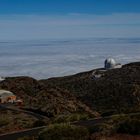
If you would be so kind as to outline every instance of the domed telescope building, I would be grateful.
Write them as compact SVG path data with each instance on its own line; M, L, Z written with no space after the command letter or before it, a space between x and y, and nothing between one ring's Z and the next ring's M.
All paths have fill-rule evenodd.
M116 63L116 62L113 58L109 58L105 60L104 65L105 69L111 69L115 67Z
M104 63L105 70L106 69L110 69L121 68L123 66L119 63L115 63L117 62L112 58L107 58Z
M108 70L113 69L120 68L123 66L119 63L115 63L117 62L112 58L107 58L104 62L104 68L97 69L92 72L92 74L91 78L94 80L96 80L104 76L104 73Z

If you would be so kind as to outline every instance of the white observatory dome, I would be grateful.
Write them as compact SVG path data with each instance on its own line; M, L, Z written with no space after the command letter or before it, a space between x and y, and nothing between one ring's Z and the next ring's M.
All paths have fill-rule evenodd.
M116 62L113 58L109 58L105 60L105 69L110 69L115 68L116 64Z

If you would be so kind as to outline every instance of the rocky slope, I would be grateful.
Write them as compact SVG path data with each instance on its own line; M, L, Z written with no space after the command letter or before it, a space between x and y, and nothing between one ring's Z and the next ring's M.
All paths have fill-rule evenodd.
M18 98L22 98L24 102L24 108L37 112L50 118L50 117L54 117L58 115L76 113L84 113L93 116L98 116L98 113L94 111L91 110L90 107L89 107L80 101L73 95L68 92L69 91L59 89L55 87L47 89L49 88L47 88L42 84L36 80L30 77L10 77L0 83L0 89L3 89L11 91L15 94L16 94Z
M45 87L49 89L49 88L58 87L62 89L62 90L66 90L73 94L74 95L83 102L89 106L93 108L98 112L102 113L103 114L114 114L122 112L128 113L129 112L133 112L140 111L140 62L135 62L137 63L132 63L125 65L122 68L118 69L112 69L107 71L101 72L103 73L101 77L97 79L93 79L92 77L93 75L92 74L94 70L77 74L75 75L58 78L53 78L45 80L41 80L40 83L44 84Z
M73 113L86 113L91 114L98 117L98 113L105 115L115 114L123 112L123 113L136 112L140 111L140 62L135 63L131 63L126 65L119 69L113 69L105 71L102 71L98 69L85 72L74 75L56 78L52 78L44 80L40 80L38 81L32 78L28 77L16 77L8 78L0 83L0 88L9 90L15 93L18 97L23 98L26 107L35 110L45 113L48 117L52 117L57 115ZM97 78L93 78L93 72L96 72L101 73L101 77Z

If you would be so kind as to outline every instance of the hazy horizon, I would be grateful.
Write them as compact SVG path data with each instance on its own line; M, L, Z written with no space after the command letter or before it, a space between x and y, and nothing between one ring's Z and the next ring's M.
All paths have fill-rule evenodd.
M1 56L0 63L0 76L30 76L39 79L61 76L69 75L84 71L90 70L95 68L104 67L104 60L108 57L113 57L118 62L123 64L131 62L140 60L140 54L139 56L140 49L139 44L140 46L140 38L93 38L85 39L70 39L44 40L20 41L0 42L0 50L1 48L0 55Z
M136 37L140 37L140 2L136 0L130 0L124 1L120 0L114 1L116 0L107 0L109 1L103 0L98 1L96 0L79 0L81 1L72 0L68 1L64 0L21 0L23 1L15 0L0 0L0 40L15 40L50 39L58 38L56 39L73 38L79 38L108 37L112 38L113 37L117 38L124 37L129 38Z

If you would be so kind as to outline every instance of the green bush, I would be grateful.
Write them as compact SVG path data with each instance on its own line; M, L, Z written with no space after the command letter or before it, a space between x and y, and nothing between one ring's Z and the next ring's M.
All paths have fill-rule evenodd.
M127 119L123 121L118 124L117 132L120 133L126 133L134 135L139 135L140 133L140 120L134 119Z
M1 116L0 119L0 127L1 127L10 123L9 117L8 119L6 116Z
M123 114L116 114L118 115L113 115L110 121L115 124L116 124L125 120L128 120L130 118L129 115Z
M87 129L83 127L75 126L68 124L53 124L55 125L50 125L47 129L42 132L41 133L39 136L39 140L88 140L89 136L89 133Z
M110 116L116 113L115 112L114 110L110 110L105 112L104 112L100 115L103 117Z
M59 116L56 118L55 119L53 122L56 123L64 123L77 121L81 120L85 120L89 119L89 116L86 114L71 114L67 115L63 115Z
M33 123L33 127L37 127L44 126L46 123L42 120L38 120Z
M69 122L77 121L81 120L85 120L89 119L89 116L86 114L73 114L69 116L68 119Z
M109 136L115 133L116 131L115 132L115 127L113 125L105 123L100 123L102 124L97 124L93 126L89 127L88 128L89 133L91 134L95 133L99 133L105 136Z

